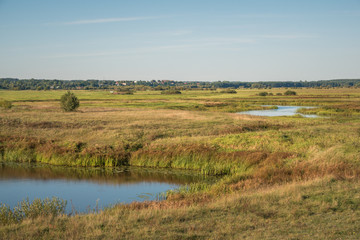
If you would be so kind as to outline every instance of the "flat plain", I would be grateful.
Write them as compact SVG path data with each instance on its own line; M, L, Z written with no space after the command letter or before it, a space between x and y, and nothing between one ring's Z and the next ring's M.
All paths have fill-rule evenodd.
M282 95L289 89L274 88L270 89L238 89L236 94L208 90L186 91L176 95L164 95L157 91L136 92L132 95L116 95L106 91L73 91L80 101L80 108L74 112L67 113L60 110L59 100L64 91L0 91L0 99L12 101L12 109L0 109L0 139L1 161L39 162L48 164L84 167L114 167L124 165L148 167L163 169L169 168L194 170L203 175L217 175L219 180L214 183L199 182L167 193L167 200L114 206L99 213L68 216L63 214L52 216L42 214L16 222L2 220L0 224L0 239L79 239L83 238L96 239L354 239L360 238L360 120L360 90L355 88L316 89L312 88L292 89L298 94L294 96ZM300 113L317 114L319 118L306 118L299 115L280 117L262 117L237 114L241 111L266 109L276 105L297 106L314 106L310 109L300 109ZM258 96L265 91L273 94L266 96Z

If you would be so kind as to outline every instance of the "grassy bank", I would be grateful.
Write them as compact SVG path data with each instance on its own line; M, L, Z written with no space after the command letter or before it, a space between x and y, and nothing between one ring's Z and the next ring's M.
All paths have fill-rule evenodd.
M112 208L96 215L74 216L40 217L14 224L0 227L3 238L15 238L16 233L22 238L77 238L93 236L98 239L121 238L205 239L272 238L308 239L312 236L319 238L352 238L360 233L355 221L359 220L358 208L360 165L360 94L357 89L295 89L297 96L276 95L288 89L265 89L273 95L259 96L265 90L245 89L230 94L220 91L184 91L180 94L164 95L159 91L137 92L132 95L114 95L104 91L74 91L81 101L78 112L65 113L60 110L58 100L63 91L0 91L0 98L13 101L13 109L0 109L0 161L37 162L70 166L143 166L163 169L168 168L191 169L203 174L223 176L214 184L197 183L169 194L166 202L138 203ZM262 105L272 105L314 106L318 108L300 109L302 113L317 114L324 117L310 119L299 116L270 118L235 114L240 110L263 109ZM80 233L78 228L86 230Z
M72 217L63 216L51 217L40 217L23 221L21 224L11 224L0 228L1 239L78 239L82 238L99 239L244 239L358 239L360 235L360 229L358 223L360 216L359 206L360 190L358 181L340 181L333 178L324 179L294 184L288 184L267 189L238 193L229 194L220 198L203 197L202 201L191 199L183 200L123 205L98 213Z

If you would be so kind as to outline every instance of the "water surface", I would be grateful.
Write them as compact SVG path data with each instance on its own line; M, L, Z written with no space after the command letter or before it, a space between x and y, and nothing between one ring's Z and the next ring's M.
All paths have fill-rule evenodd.
M239 112L239 114L245 114L259 116L267 116L271 117L280 116L292 116L298 114L303 116L304 117L313 118L318 117L317 115L307 114L303 114L297 113L297 110L301 108L312 108L314 107L295 106L277 106L278 108L279 109L260 110L255 110Z
M36 198L42 199L56 197L67 200L67 212L85 212L96 209L97 203L99 208L118 203L128 203L135 201L154 200L158 198L160 193L176 188L183 184L199 181L204 177L183 171L172 171L143 168L136 168L132 167L111 169L97 168L74 168L35 164L0 163L0 202L13 207L19 202L26 198L32 201Z

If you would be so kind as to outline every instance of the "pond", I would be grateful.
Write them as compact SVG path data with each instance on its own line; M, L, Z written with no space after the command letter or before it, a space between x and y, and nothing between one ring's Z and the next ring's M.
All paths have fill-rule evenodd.
M313 118L319 117L317 115L309 114L303 114L297 113L297 110L301 108L314 108L314 107L294 106L277 106L277 109L261 110L255 110L240 112L237 113L241 114L245 114L259 116L267 116L271 117L280 116L292 116L298 114L304 117Z
M8 163L0 163L0 203L4 203L13 208L19 202L29 197L30 202L37 198L42 199L56 197L67 200L67 213L82 212L88 212L97 208L102 208L117 203L128 203L135 201L156 200L160 194L168 190L177 188L181 185L203 180L203 177L187 171L173 171L145 168L127 167L110 169L100 168L79 168L52 166L39 164Z

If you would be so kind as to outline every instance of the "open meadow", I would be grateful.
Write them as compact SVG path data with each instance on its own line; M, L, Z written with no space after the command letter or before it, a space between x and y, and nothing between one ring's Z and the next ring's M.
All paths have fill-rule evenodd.
M12 101L12 109L0 109L0 162L39 163L78 167L104 167L133 166L163 169L179 169L192 170L202 175L216 175L218 180L214 182L197 182L167 193L167 199L162 201L120 204L96 213L82 214L71 216L64 214L51 215L42 213L17 221L10 217L3 206L0 212L0 239L9 239L218 239L360 239L360 91L356 88L334 88L326 89L304 88L291 89L297 93L291 96L283 95L289 89L274 88L270 89L237 89L235 94L211 90L184 91L180 94L169 95L154 91L139 91L131 95L112 94L108 91L94 91L78 90L72 92L80 99L80 106L76 112L63 112L60 108L59 98L67 91L0 91L0 100ZM295 116L267 117L237 114L241 111L271 109L276 105L314 107L309 109L301 108ZM307 118L300 114L317 114L317 118ZM258 96L262 92L268 92L267 96Z

